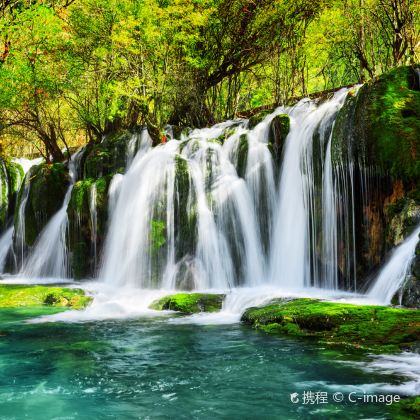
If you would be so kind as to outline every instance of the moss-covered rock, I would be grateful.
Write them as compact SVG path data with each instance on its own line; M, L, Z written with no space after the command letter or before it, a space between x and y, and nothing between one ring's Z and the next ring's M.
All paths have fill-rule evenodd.
M345 345L377 352L393 352L409 348L415 344L420 338L420 312L415 310L395 308L380 306L366 306L326 302L314 299L298 299L290 302L276 302L260 308L250 308L242 316L243 322L261 330L272 333L278 333L315 338L320 342L337 345Z
M21 307L33 307L45 305L50 306L66 307L74 309L82 309L89 305L93 298L86 295L83 289L45 286L25 285L0 285L0 308Z
M49 164L44 163L32 167L26 176L25 182L29 184L29 191L25 208L25 245L32 246L39 234L51 218L62 206L65 194L70 184L70 177L66 165L59 163ZM23 195L24 188L21 188L17 202L15 214L15 227L16 231L18 220L17 215Z
M108 223L108 190L111 179L110 175L97 179L90 178L77 181L73 188L69 204L67 211L69 220L69 241L70 261L73 277L77 279L90 277L94 275L99 262L99 257L105 237Z
M415 198L420 178L419 154L420 146L420 88L418 78L412 67L402 67L393 70L363 85L358 92L351 91L335 122L332 140L332 159L336 168L334 175L340 190L345 190L343 208L354 208L354 220L352 212L342 213L343 222L349 226L349 235L339 238L338 246L341 273L351 273L355 261L359 289L366 287L366 281L380 265L388 251L404 238L417 217L416 203L407 201L407 197ZM348 261L348 256L344 250L353 248L353 238L355 238L355 260ZM396 217L396 209L400 212L400 216Z
M398 246L414 229L420 222L420 203L413 199L407 196L405 196L395 202L387 205L385 203L385 213L387 217L387 241L390 246Z
M391 405L392 417L395 420L403 420L420 418L420 396L406 398L397 403Z
M247 166L248 152L249 148L247 135L246 134L242 134L239 139L239 142L237 156L237 163L236 167L238 175L239 176L243 178L245 177Z
M341 110L336 124L334 138L334 149L336 158L348 150L359 160L368 164L373 164L390 174L395 178L420 180L420 89L418 77L413 68L409 67L399 67L363 85L356 96L350 98L345 107ZM352 138L351 148L347 149L346 138L350 134Z
M187 255L194 255L196 247L197 237L197 216L194 205L190 207L189 199L191 188L191 180L187 161L179 155L175 156L175 196L174 211L175 233L175 257L177 262Z
M22 167L18 164L11 161L5 158L4 159L0 157L0 232L5 229L10 219L13 215L19 189L22 182L24 173Z
M268 143L270 150L272 150L274 160L277 166L279 166L281 162L281 159L286 138L290 130L290 119L289 115L285 114L279 114L274 117L270 124L269 131Z
M177 294L166 296L154 302L150 306L150 308L156 310L171 310L189 314L203 312L215 312L220 311L225 295L221 294L186 293Z
M253 129L255 127L261 122L269 115L274 112L274 109L269 109L267 110L262 110L258 112L250 117L248 123L248 127L249 129Z
M134 140L137 140L133 151L134 153L139 145L140 137L140 132L123 131L114 134L110 134L104 137L100 143L90 146L83 163L83 177L95 179L113 175L116 173L123 173L126 167L128 154L130 153L129 145L134 136L135 136Z

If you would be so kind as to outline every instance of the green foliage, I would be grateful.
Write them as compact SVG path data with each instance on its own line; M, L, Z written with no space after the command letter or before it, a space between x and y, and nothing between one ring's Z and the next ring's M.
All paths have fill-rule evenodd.
M150 308L156 310L171 310L189 314L203 312L216 312L220 311L225 295L219 294L188 293L187 293L181 293L177 294L166 296L154 302L150 306Z
M416 343L420 337L420 313L415 310L393 308L381 306L366 306L325 302L314 299L299 299L291 301L283 301L258 308L249 308L242 317L242 321L266 332L275 332L314 338L321 342L346 345L358 348L368 349L375 352L392 352L407 348Z
M194 1L174 0L110 1L98 0L39 2L25 0L6 4L0 17L0 135L6 148L12 149L16 141L30 143L32 150L39 150L47 160L63 161L63 150L69 143L100 142L103 136L122 129L130 129L139 124L148 124L158 139L161 126L169 122L181 126L201 126L238 115L242 111L264 104L289 103L297 97L315 91L363 81L397 66L418 61L419 23L419 7L413 1L405 0L393 11L393 0L308 1L266 0L200 0Z
M420 416L420 396L410 397L402 400L398 403L391 406L393 417L393 419L398 420L403 420L419 418Z
M50 306L66 307L74 309L83 309L92 301L91 297L85 295L84 291L80 289L74 289L58 287L37 286L19 285L0 285L0 308L23 307L35 307L43 305Z

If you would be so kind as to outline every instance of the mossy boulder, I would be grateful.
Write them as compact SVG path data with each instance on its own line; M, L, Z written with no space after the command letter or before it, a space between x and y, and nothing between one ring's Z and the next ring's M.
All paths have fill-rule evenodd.
M274 109L269 109L267 110L262 110L256 113L250 117L248 123L248 127L249 129L253 129L255 127L260 123L269 115L274 112Z
M67 212L69 221L69 240L70 264L74 278L78 279L92 277L98 267L100 255L104 241L108 224L108 191L111 179L110 175L96 179L89 178L77 181L73 188Z
M0 285L0 308L23 307L51 306L64 307L75 309L82 309L89 305L93 298L86 295L82 289L73 288L57 287L30 285Z
M280 165L286 138L290 130L290 119L289 115L285 114L277 114L272 120L269 127L268 144L269 147L272 152L274 160L277 166Z
M13 215L19 189L24 175L22 167L18 164L7 159L0 158L0 231L4 230L7 226L9 220Z
M286 334L296 336L310 337L320 342L335 345L344 345L376 352L394 352L410 348L416 344L420 338L420 312L416 310L404 309L381 306L368 306L326 302L315 299L298 299L293 301L272 303L263 307L247 309L242 317L242 321L247 324L266 332Z
M105 136L101 142L90 146L86 154L83 164L83 178L92 178L96 179L101 177L113 175L116 173L124 173L127 162L127 158L130 152L129 145L134 136L134 154L140 143L140 136L141 132L140 129L137 131L122 131Z
M26 175L25 183L29 183L29 192L25 208L25 245L32 246L37 238L39 234L51 218L62 206L65 195L70 183L70 178L67 166L61 163L57 163L51 164L44 163L32 167ZM20 189L15 212L15 229L17 229L18 217L17 219L18 212L23 196L24 186Z
M407 180L420 180L420 88L418 76L412 67L400 67L382 75L363 85L355 96L350 96L346 104L340 112L335 126L333 140L334 157L338 158L344 153L350 152L358 160L378 167L395 178ZM346 143L350 135L352 140L350 149Z
M190 314L204 312L216 312L220 311L225 295L221 294L188 293L181 293L177 294L166 296L154 302L150 306L150 308L156 310L171 310L180 312L186 314Z
M237 151L237 153L236 168L238 176L244 178L246 173L247 166L248 152L249 148L247 134L242 134L239 139L239 143Z

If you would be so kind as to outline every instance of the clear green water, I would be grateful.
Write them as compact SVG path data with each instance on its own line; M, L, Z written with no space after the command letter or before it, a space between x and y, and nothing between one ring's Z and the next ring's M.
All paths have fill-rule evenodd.
M267 418L291 419L318 418L390 418L389 407L383 405L339 403L308 405L290 403L290 393L308 390L329 392L329 400L334 391L343 391L343 386L378 383L386 381L398 383L398 378L365 372L354 366L341 363L342 360L358 360L364 356L324 349L305 341L267 335L240 325L203 326L170 324L166 318L91 322L76 324L56 323L28 324L22 321L29 316L29 311L0 310L0 419L71 419L192 418L205 419L224 418L228 419Z

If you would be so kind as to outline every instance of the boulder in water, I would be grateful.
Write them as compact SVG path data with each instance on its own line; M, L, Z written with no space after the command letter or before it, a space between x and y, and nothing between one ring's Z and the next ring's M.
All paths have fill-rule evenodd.
M291 301L273 302L265 306L247 309L241 319L244 323L269 333L275 333L316 338L319 342L337 345L346 345L379 353L397 352L414 346L420 338L420 331L418 327L420 320L420 312L415 310L394 308L384 306L356 305L321 301L316 299L298 299Z
M172 295L166 296L154 302L150 306L150 308L156 310L171 310L181 312L185 314L190 314L204 312L218 312L222 307L223 300L226 295L220 294L190 293L179 293Z

